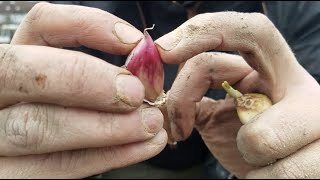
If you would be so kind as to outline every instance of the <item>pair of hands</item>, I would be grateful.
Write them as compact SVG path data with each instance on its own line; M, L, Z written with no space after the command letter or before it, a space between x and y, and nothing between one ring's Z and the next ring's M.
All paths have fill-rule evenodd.
M145 160L156 155L167 145L167 135L163 127L163 117L159 109L143 106L144 88L140 81L124 69L83 53L60 49L64 47L85 46L110 53L127 55L144 35L126 22L109 13L96 9L77 6L54 5L47 3L39 3L29 13L17 31L10 45L1 45L0 80L1 84L0 117L1 121L0 166L0 177L47 177L82 178ZM156 40L160 54L165 63L185 63L170 91L168 101L168 109L172 124L173 136L178 140L183 140L189 136L193 127L197 128L208 147L224 167L239 177L259 178L292 177L319 177L320 173L317 169L320 159L316 154L320 146L318 142L320 128L317 119L320 115L316 108L319 103L320 91L318 84L299 64L280 33L264 15L228 12L197 15L170 33ZM255 91L268 95L275 104L248 124L241 126L236 114L233 99L229 98L217 101L203 97L209 88L219 88L225 79L243 93ZM239 51L241 56L218 53L202 53L211 49L229 51Z

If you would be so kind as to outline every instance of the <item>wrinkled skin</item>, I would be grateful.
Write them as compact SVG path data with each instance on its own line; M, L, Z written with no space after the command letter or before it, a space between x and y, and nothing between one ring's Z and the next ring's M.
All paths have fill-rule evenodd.
M149 159L159 153L167 144L167 135L163 128L163 116L160 110L142 105L144 97L144 87L140 81L123 68L114 66L100 59L78 52L60 49L64 47L77 47L81 45L114 54L128 55L143 36L142 33L124 21L106 12L97 9L77 6L54 5L47 3L38 3L29 13L16 32L10 45L6 44L0 45L0 178L83 178Z
M224 167L239 178L320 178L320 158L319 154L320 148L320 125L319 121L320 113L320 88L315 79L299 64L290 48L280 33L265 15L257 13L220 12L197 15L186 22L173 31L156 40L162 59L168 64L178 64L186 62L172 86L168 99L168 108L174 139L179 140L186 139L190 134L194 126L198 129L207 146ZM227 96L225 100L217 101L203 97L209 88L221 88L221 83L226 80L242 93L256 92L266 94L273 101L273 106L257 116L247 124L241 125L237 116L233 99ZM241 56L222 53L203 53L209 50L239 51Z

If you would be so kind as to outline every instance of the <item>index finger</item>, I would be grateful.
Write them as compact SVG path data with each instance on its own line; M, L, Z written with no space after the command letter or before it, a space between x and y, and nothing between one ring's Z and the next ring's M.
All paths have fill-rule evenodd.
M57 47L77 47L82 45L91 48L115 54L128 54L143 36L142 32L137 29L127 22L105 11L95 8L71 5L59 5L42 2L35 5L18 28L12 40L11 44L43 45Z
M295 59L293 54L290 49L285 40L273 24L265 15L258 13L217 12L219 13L212 13L200 14L190 19L173 31L155 41L159 47L159 52L164 62L172 64L181 63L198 54L211 50L234 51L239 51L240 54L248 63L255 70L272 85L277 84L286 84L286 80L290 77L289 73L295 73L297 68L298 63ZM277 76L279 80L275 81Z
M143 85L137 77L133 76L126 70L107 63L102 60L84 53L73 51L43 46L19 45L0 45L0 109L19 102L36 102L47 103L71 107L78 107L110 112L128 112L142 105L144 94L144 89Z
M172 86L172 87L168 96L167 106L169 113L169 117L172 121L171 127L174 139L178 141L183 140L190 136L195 123L196 111L196 105L203 97L210 88L219 88L224 80L228 80L232 84L237 82L252 72L254 73L248 64L240 56L221 53L202 53L190 59L181 70Z

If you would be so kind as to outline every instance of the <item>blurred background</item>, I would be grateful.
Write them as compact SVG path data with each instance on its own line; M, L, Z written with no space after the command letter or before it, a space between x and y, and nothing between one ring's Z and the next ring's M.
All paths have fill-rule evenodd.
M10 43L12 37L18 26L28 12L36 3L41 2L39 1L0 1L0 43Z

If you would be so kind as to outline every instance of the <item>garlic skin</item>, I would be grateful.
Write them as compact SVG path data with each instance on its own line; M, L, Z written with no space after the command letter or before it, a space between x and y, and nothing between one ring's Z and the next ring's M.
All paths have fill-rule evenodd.
M164 72L163 63L155 44L153 40L147 31L148 29L144 29L144 37L135 48L128 57L126 61L125 66L131 73L139 78L143 84L145 88L145 99L153 104L157 99L161 99L164 93L163 89L164 85ZM152 27L151 30L154 26Z
M242 93L232 88L227 81L222 82L222 87L226 90L228 94L235 98L235 101L237 113L242 124L246 124L251 120L257 115L261 113L267 109L272 106L272 102L266 95L257 93L248 93L243 95Z
M145 97L144 102L152 106L159 108L162 113L164 117L164 121L163 128L167 131L168 137L168 143L172 149L177 143L174 139L171 132L171 127L167 109L167 96L163 90L164 84L164 72L163 63L157 48L153 40L147 31L154 28L154 24L153 27L144 29L144 37L134 49L127 58L125 65L125 68L129 71L134 75L138 77L143 84L145 88Z

